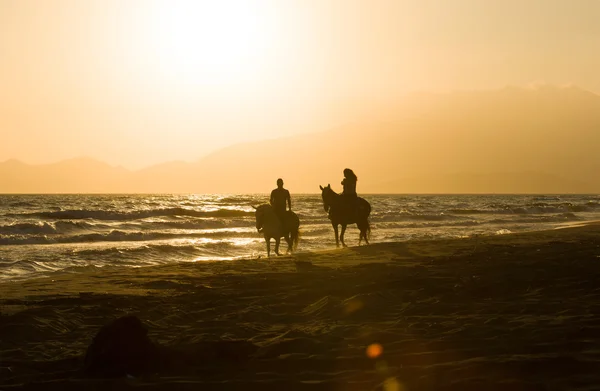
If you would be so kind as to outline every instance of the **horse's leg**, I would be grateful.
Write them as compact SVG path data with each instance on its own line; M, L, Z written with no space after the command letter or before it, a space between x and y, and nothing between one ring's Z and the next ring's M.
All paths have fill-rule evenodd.
M268 238L265 234L265 238L267 250L268 257L270 257L270 238Z
M291 234L289 232L285 237L285 239L288 245L288 249L287 249L286 253L291 253L293 248L293 243L291 238Z
M347 226L347 224L343 223L342 222L341 237L340 235L341 242L343 246L343 247L347 247L347 246L344 241L344 236Z
M364 221L363 222L359 222L358 221L357 226L360 232L359 241L359 245L361 244L363 237L365 241L368 246L369 243L367 234L369 229L368 222Z
M336 243L336 247L339 247L339 239L338 230L338 226L337 224L332 222L332 225L334 230Z
M368 221L364 221L366 222L361 226L361 233L366 243L366 245L369 245L368 235L369 229L369 225Z
M363 235L364 233L361 225L357 223L357 226L359 230L359 243L358 245L360 246L362 241Z
M280 255L279 250L280 242L280 238L278 237L276 238L275 239L275 252L278 256Z

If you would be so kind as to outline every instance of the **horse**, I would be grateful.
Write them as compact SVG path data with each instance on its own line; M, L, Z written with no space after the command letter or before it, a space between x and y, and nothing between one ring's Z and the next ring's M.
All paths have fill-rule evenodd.
M363 238L368 246L371 230L370 224L368 220L371 210L371 206L365 199L358 197L356 205L356 210L346 207L343 203L342 195L335 192L328 183L327 187L319 186L322 192L322 198L325 211L329 213L329 218L331 221L335 234L336 246L339 247L340 240L344 247L347 247L344 241L344 235L348 224L356 223L360 232L359 239L359 246ZM338 239L338 225L342 226L340 237Z
M284 224L282 224L273 207L267 204L264 204L257 207L252 206L255 210L256 224L257 231L263 233L266 243L267 253L270 258L270 239L275 238L275 253L279 255L280 238L284 237L288 245L287 253L296 250L299 239L299 219L296 213L287 210Z

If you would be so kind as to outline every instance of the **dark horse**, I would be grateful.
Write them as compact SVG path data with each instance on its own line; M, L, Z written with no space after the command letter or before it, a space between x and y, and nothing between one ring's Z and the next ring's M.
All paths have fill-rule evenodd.
M293 211L286 211L284 224L283 225L271 205L265 204L255 208L256 225L257 231L263 233L266 243L268 256L270 256L270 239L275 238L275 253L279 255L280 238L283 237L288 244L287 252L291 252L297 248L299 237L299 218Z
M363 238L368 245L369 243L368 239L371 231L370 224L368 220L371 210L371 206L367 201L359 197L356 204L356 210L345 206L341 195L332 190L329 184L325 187L320 186L325 211L330 213L328 214L335 232L336 246L339 246L339 241L345 248L344 236L347 225L355 223L360 231L359 240L359 246ZM338 240L338 224L342 226L340 238Z

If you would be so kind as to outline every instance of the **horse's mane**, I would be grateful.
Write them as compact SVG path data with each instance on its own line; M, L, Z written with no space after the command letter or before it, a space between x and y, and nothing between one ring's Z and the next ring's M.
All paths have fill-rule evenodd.
M339 195L338 193L334 191L332 187L329 185L324 189L329 189L329 193L330 192L334 195Z
M262 210L266 211L274 208L269 204L262 204L257 207L256 208L257 211Z
M257 207L256 208L256 212L263 216L271 216L276 214L275 210L272 205L268 204L263 204Z

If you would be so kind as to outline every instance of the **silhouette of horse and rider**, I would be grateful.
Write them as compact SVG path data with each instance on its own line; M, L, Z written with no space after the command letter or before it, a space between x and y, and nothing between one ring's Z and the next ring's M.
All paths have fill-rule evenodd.
M275 239L275 253L279 255L279 248L281 236L285 239L288 245L287 253L296 249L299 241L299 218L291 209L291 199L289 191L283 188L283 181L280 177L277 181L278 187L271 192L270 201L270 205L265 204L255 208L256 226L258 233L262 232L266 242L268 256L270 256L270 238ZM286 211L286 202L290 209Z
M340 241L345 248L344 235L348 224L356 224L360 231L359 240L359 246L363 239L369 244L368 238L371 230L368 218L371 211L371 206L367 201L357 195L356 188L358 178L351 169L345 168L344 173L344 178L341 183L343 187L343 192L339 194L332 190L329 184L325 187L320 186L324 208L328 215L334 229L336 244L339 248ZM284 238L288 245L287 253L297 249L299 238L299 218L292 210L292 205L289 191L283 187L283 181L280 177L277 181L277 188L272 191L270 197L270 204L265 204L255 208L256 226L258 232L263 233L266 243L268 257L270 254L270 238L275 239L275 253L279 255L280 238ZM338 225L342 226L341 235L338 235Z
M368 218L371 211L371 206L367 201L357 195L356 188L358 178L351 169L346 168L344 171L344 178L341 183L343 187L343 191L340 195L334 191L329 183L326 187L321 186L323 204L334 229L336 244L339 248L340 241L345 248L344 235L348 224L356 224L360 232L359 237L359 246L363 239L369 245L369 238L371 230ZM341 234L338 238L338 226L341 225Z

